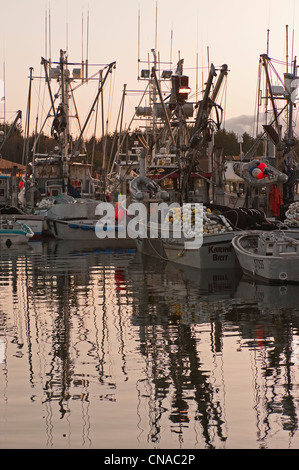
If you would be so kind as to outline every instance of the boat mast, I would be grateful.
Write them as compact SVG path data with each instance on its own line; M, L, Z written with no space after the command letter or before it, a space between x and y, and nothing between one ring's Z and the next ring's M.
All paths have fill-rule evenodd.
M61 83L61 96L62 100L61 104L62 120L64 118L63 131L60 137L59 135L61 147L62 161L62 166L64 185L64 194L66 195L68 192L68 187L69 169L68 162L69 144L68 140L69 130L69 82L67 74L68 71L67 66L67 57L66 52L61 49L60 52L60 61Z
M211 129L209 127L208 123L212 109L216 104L216 100L220 90L222 83L228 72L228 66L225 64L222 65L217 81L213 90L213 81L217 74L213 62L210 66L210 70L205 90L204 95L199 105L193 132L189 142L189 149L186 157L186 161L181 180L181 196L182 202L188 202L188 184L190 175L193 168L200 149L204 147L210 136ZM216 127L220 127L218 122Z
M151 49L154 58L151 78L150 81L150 89L153 111L153 139L152 158L156 157L155 156L156 150L156 112L157 106L156 108L157 98L157 85L158 83L155 72L153 72L157 70L157 62L156 49Z
M22 163L24 166L24 158L26 157L25 163L26 169L25 173L25 177L27 180L28 172L29 151L29 142L30 122L31 98L32 82L32 73L33 69L34 68L30 67L29 87L28 98L27 108L26 125L26 131L25 129L26 135L23 150Z
M76 156L78 153L80 144L83 137L84 132L91 116L94 111L96 105L100 95L102 92L103 88L108 76L116 66L116 61L112 62L107 66L107 70L105 76L101 81L95 98L88 115L83 125L74 150L72 153L72 156Z

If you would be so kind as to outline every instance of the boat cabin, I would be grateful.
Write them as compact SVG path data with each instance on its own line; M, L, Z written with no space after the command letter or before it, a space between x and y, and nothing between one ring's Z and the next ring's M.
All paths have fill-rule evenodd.
M7 175L2 175L1 173L0 178L0 205L5 204L9 201L10 197L10 177Z
M265 256L273 256L275 257L287 254L299 254L299 241L297 240L291 239L281 235L278 231L276 234L267 233L261 234L258 239L258 254Z
M95 191L95 182L91 175L91 165L86 163L77 162L71 161L67 162L67 189L65 186L65 181L63 173L63 163L61 157L57 155L38 155L34 161L34 165L32 169L32 173L38 189L42 197L55 197L64 195L66 193L76 198L85 197L91 197Z

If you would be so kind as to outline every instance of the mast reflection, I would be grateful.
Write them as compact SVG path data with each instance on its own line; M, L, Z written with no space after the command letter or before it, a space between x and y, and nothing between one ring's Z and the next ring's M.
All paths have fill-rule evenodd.
M69 446L100 447L111 441L113 446L150 447L226 448L232 447L231 440L236 438L235 412L254 413L255 419L248 424L254 434L252 444L265 448L282 433L287 434L290 442L298 437L298 369L299 353L297 292L295 286L274 286L253 284L236 271L217 272L180 269L169 263L152 261L130 252L102 252L95 248L50 241L23 252L1 253L0 304L1 373L4 378L0 401L5 401L16 379L13 374L16 358L22 362L22 372L30 387L30 402L41 403L44 417L46 447L56 447L62 434ZM122 431L122 426L130 429L130 433ZM132 438L132 428L137 435ZM115 444L114 435L120 440Z

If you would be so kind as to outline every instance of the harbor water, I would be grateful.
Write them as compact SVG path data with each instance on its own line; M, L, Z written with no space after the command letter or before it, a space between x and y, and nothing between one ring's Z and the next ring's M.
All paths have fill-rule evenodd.
M299 449L299 307L297 286L269 286L248 281L238 270L191 270L179 268L174 264L142 257L133 250L106 250L71 242L50 240L43 242L30 242L28 247L0 252L0 449Z

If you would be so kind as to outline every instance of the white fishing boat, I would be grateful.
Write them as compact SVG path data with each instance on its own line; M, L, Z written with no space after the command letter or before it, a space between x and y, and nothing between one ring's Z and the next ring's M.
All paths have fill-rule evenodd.
M259 56L257 99L254 124L255 128L255 136L251 148L244 152L241 145L239 155L234 157L218 158L214 167L214 178L219 183L215 191L219 204L227 204L233 207L252 207L263 210L267 217L283 218L286 207L298 199L299 191L299 167L295 136L297 115L297 56L289 57L286 53L286 61L281 61L269 56L269 31L268 29L267 46L267 52ZM288 52L288 30L286 36L286 49ZM264 83L264 90L260 89Z
M20 245L27 244L34 235L33 231L26 225L15 220L11 218L0 217L0 243L1 249L11 249Z
M27 226L32 230L33 234L32 240L40 240L42 237L44 231L44 227L45 219L43 215L32 214L28 214L24 213L25 214L17 214L13 216L16 221Z
M68 240L71 242L91 242L93 247L96 245L100 248L136 248L134 240L127 236L125 226L118 224L100 224L99 219L88 220L76 219L71 220L55 219L48 219L47 221L50 230L56 239L61 240Z
M45 218L41 213L40 215L36 214L31 214L24 212L17 207L5 205L4 207L0 208L0 217L4 217L8 220L10 219L26 225L32 230L33 234L33 239L36 240L42 239L41 238L45 228Z
M23 210L18 206L17 199L17 182L20 177L17 173L17 166L12 166L11 170L11 174L0 174L0 216L13 219L30 227L34 234L33 238L38 239L41 237L44 225L44 216L33 214Z
M274 232L249 232L240 234L233 238L232 244L241 267L244 273L254 278L270 282L278 282L299 283L299 240L287 236L281 231Z
M188 93L181 98L176 87L176 79L180 84L184 76L181 62L173 79L169 105L172 113L164 113L164 127L163 142L165 147L174 149L176 167L168 175L161 166L160 178L155 180L160 183L173 177L172 184L176 190L176 197L172 199L173 191L165 187L169 195L169 202L178 201L182 206L191 203L201 203L208 208L213 206L211 219L221 216L223 221L214 221L218 226L216 230L202 229L202 242L199 247L192 248L190 242L187 250L185 244L191 240L183 233L181 237L164 236L161 228L158 237L152 237L150 223L142 236L138 234L135 238L138 250L146 254L175 262L182 265L200 268L205 267L225 267L239 264L232 246L232 239L240 232L250 230L268 231L279 230L282 219L281 201L274 204L273 199L289 191L292 183L282 161L287 164L294 153L293 122L290 118L287 122L287 129L283 128L278 120L277 108L273 101L274 126L264 125L265 132L272 137L273 158L257 158L252 150L243 155L239 162L231 162L230 168L234 175L234 182L243 183L243 192L242 196L245 207L239 207L233 198L226 206L223 191L216 171L211 171L205 175L198 172L205 164L208 169L223 168L213 154L213 134L220 126L221 120L216 118L213 112L221 110L221 106L215 103L222 83L228 72L227 66L222 66L218 71L212 64L201 101L193 108L198 110L193 118L193 126L191 135L186 132L187 120L183 110L187 103ZM291 117L295 106L291 99L292 89L289 84L294 76L286 73L283 94L284 105ZM148 188L134 190L134 179L130 186L132 198L138 201L143 201L148 207L158 192L153 197ZM146 166L143 162L142 151L139 155L139 164L140 172L135 181L145 176L149 183L151 176L149 171L152 154L147 150ZM290 237L298 238L299 228L285 226ZM202 192L195 191L194 181L202 180ZM261 55L265 69L270 64L269 56ZM160 103L155 103L167 109L167 100L163 104L160 91ZM274 94L282 99L281 90L276 90ZM265 195L270 198L265 205L259 203L265 199ZM159 92L160 85L156 79L154 84ZM229 230L223 229L227 222L231 225ZM272 91L271 82L267 82L268 90ZM269 215L269 205L273 212ZM216 242L218 252L214 251ZM155 77L154 68L151 77ZM177 129L174 134L171 129Z
M186 244L191 241L184 237L177 239L156 239L148 237L144 238L139 237L135 239L137 250L145 255L151 256L157 258L174 263L181 266L193 268L228 269L239 267L238 260L232 246L232 238L239 232L227 232L222 234L208 235L203 236L202 245L199 247L186 249Z
M98 203L104 200L103 180L94 177L92 156L87 153L84 137L98 103L105 84L115 67L115 61L108 64L91 64L80 62L69 62L68 53L60 49L60 56L57 62L42 58L41 63L44 69L44 80L45 86L48 91L50 109L35 138L31 151L29 151L27 142L29 135L25 138L26 157L26 172L19 195L19 205L25 209L45 218L67 219L74 218L90 219L95 217L95 209ZM84 122L80 122L79 112L75 98L75 90L83 88L89 83L90 93L94 92L92 84L96 87L87 117ZM45 153L38 152L39 142L49 121L52 141L56 144L52 149ZM29 102L33 80L42 77L34 77L30 68ZM27 120L29 120L31 107L28 105ZM93 67L97 69L94 73L89 70Z
M129 188L131 200L143 204L150 215L152 203L165 203L170 208L173 203L209 203L209 185L212 184L209 159L212 148L212 136L215 129L220 127L222 108L216 101L228 71L226 63L217 70L212 63L202 100L195 102L187 101L190 92L188 76L183 73L183 59L179 59L175 71L160 71L156 53L153 49L153 65L151 74L141 73L147 79L150 92L150 102L154 104L151 108L141 107L136 108L139 117L146 119L145 134L139 137L140 149L134 160L134 175L130 174ZM213 230L211 238L204 237L204 247L200 252L196 249L185 250L186 242L190 241L183 235L179 238L161 236L161 226L158 226L158 236L153 237L150 232L153 224L149 223L142 236L133 232L132 225L127 227L129 234L135 241L138 250L144 254L177 262L186 266L198 267L205 263L210 263L209 259L214 259L213 266L229 264L235 266L235 256L230 244L232 237L231 233L221 233L221 242ZM172 90L164 100L162 87L166 79ZM118 167L121 171L125 166L120 159ZM231 226L226 232L234 230ZM119 174L124 179L124 172ZM219 248L219 242L223 245Z

